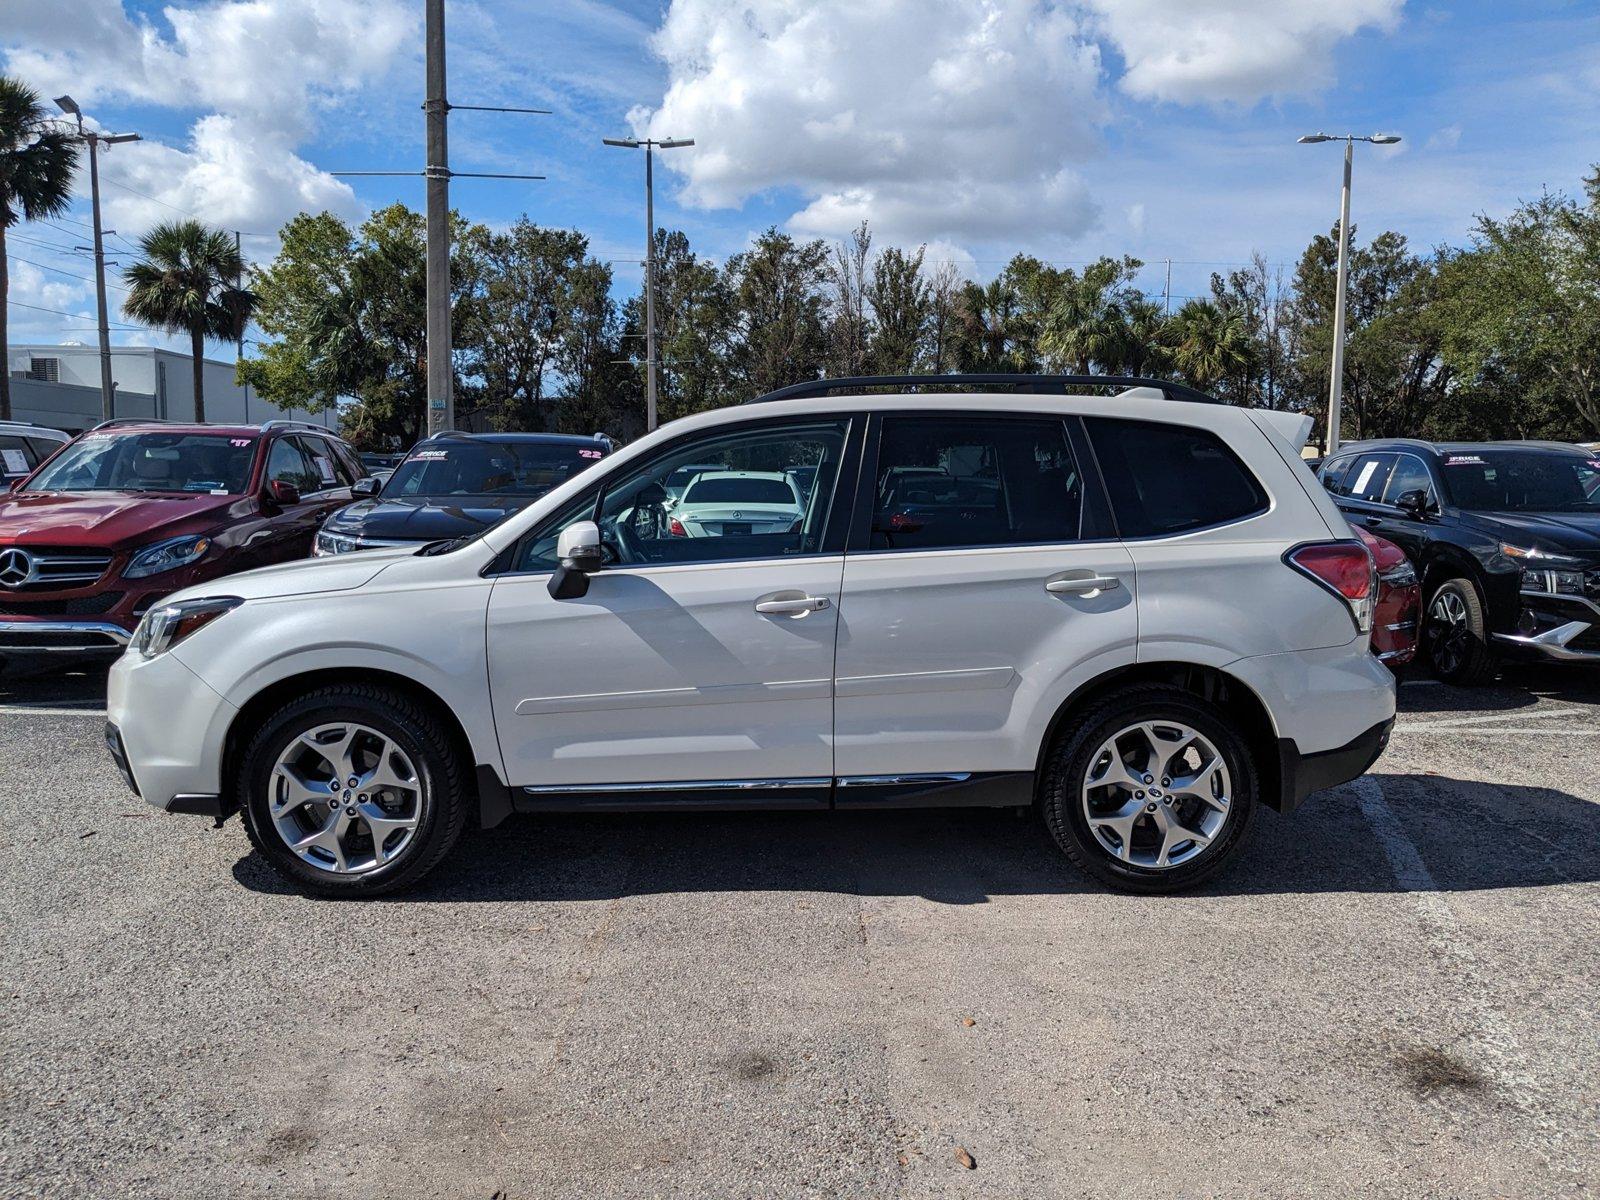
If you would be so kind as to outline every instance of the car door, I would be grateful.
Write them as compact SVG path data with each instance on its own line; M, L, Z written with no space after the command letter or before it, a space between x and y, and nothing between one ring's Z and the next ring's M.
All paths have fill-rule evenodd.
M1431 539L1433 530L1428 522L1401 509L1397 502L1400 496L1410 491L1420 491L1424 493L1431 511L1437 513L1438 493L1430 472L1423 460L1415 454L1401 452L1397 454L1381 497L1364 505L1361 520L1368 530L1399 545L1414 563L1422 563L1425 544Z
M1134 660L1136 635L1133 559L1107 526L1103 493L1086 485L1077 421L1047 413L889 412L875 417L845 568L835 686L837 803L871 802L882 794L881 777L894 777L891 789L944 773L959 776L1034 770L1045 714L1083 678Z
M319 477L298 437L281 435L274 439L268 450L265 483L282 482L294 487L298 496L294 503L283 505L264 497L261 503L265 519L261 528L252 534L248 545L252 558L262 564L293 560L309 556L315 533L328 506L326 499L318 496Z
M831 682L850 487L856 475L841 465L860 450L848 416L729 426L678 440L611 478L525 537L490 593L487 636L491 699L509 782L539 794L658 793L672 799L703 798L736 787L742 800L767 799L786 804L826 804L833 767ZM713 464L716 470L781 470L817 467L799 519L784 532L693 534L674 531L666 482L685 464ZM548 588L559 531L575 520L599 522L607 560L579 599L553 599Z

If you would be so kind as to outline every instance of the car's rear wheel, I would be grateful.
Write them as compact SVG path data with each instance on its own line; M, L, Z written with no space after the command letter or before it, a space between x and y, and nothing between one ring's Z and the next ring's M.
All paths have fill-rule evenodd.
M1433 591L1428 602L1422 630L1422 642L1435 674L1443 681L1460 686L1476 686L1490 681L1495 673L1495 657L1488 640L1487 622L1482 601L1475 586L1470 580L1458 577L1445 580Z
M1059 735L1048 759L1041 799L1046 824L1059 847L1081 868L1110 885L1138 892L1172 892L1193 886L1220 870L1242 845L1257 799L1257 771L1248 743L1221 712L1182 689L1160 685L1131 687L1097 703Z
M287 703L264 723L243 754L238 784L244 823L255 847L279 873L305 891L325 896L369 896L394 891L414 883L437 865L460 835L468 809L468 791L458 754L440 720L402 693L373 685L323 687Z

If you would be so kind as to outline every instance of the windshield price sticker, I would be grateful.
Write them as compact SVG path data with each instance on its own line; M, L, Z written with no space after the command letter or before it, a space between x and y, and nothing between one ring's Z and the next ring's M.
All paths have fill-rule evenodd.
M230 446L237 448L243 448L250 445L250 439L246 438L239 438L230 438Z
M1484 465L1485 460L1481 456L1473 454L1464 454L1460 455L1451 455L1446 458L1445 465L1449 466L1456 465Z
M599 459L603 457L602 453L597 450L581 449L577 452L581 458L590 459Z
M8 473L25 473L30 469L22 450L12 449L0 450L0 457L3 457L5 469Z
M315 461L321 482L327 484L337 482L332 462L328 458L321 456L313 456Z
M408 462L415 461L425 461L442 460L446 458L448 452L444 450L430 450L418 451L407 459Z

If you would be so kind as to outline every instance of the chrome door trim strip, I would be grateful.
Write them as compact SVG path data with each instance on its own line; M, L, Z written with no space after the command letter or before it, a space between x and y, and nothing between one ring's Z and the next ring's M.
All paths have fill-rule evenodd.
M598 795L679 791L727 791L790 790L826 788L834 781L828 777L811 778L784 778L617 783L586 785L572 785L568 784L525 786L520 791L532 795Z
M908 786L967 782L973 777L970 772L955 773L930 773L852 776L838 777L835 782L841 788L876 786Z
M132 636L129 631L118 625L107 622L47 620L25 620L21 621L0 621L0 644L5 634L75 634L103 636L117 647L126 646ZM8 648L15 652L23 650L52 651L104 650L114 648L103 641L84 645L13 645Z

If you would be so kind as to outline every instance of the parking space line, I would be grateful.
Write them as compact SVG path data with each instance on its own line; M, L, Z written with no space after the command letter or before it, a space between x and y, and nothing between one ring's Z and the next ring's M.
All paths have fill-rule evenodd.
M106 708L73 708L54 706L12 705L0 705L0 715L34 715L92 717L105 718Z
M1590 726L1562 729L1552 729L1548 727L1496 727L1464 728L1431 722L1396 724L1394 733L1419 734L1436 733L1479 737L1505 734L1516 735L1536 735L1548 737L1578 736L1593 738L1600 735L1600 726Z
M1514 1103L1548 1135L1557 1132L1538 1094L1540 1090L1514 1034L1488 998L1483 982L1488 975L1464 936L1464 931L1418 849L1390 807L1378 782L1369 775L1354 780L1351 785L1361 812L1372 829L1401 889L1409 893L1436 958L1457 984L1465 1002L1457 1008L1466 1017L1480 1053L1495 1062L1495 1074Z
M1414 722L1440 728L1451 728L1468 725L1487 724L1510 719L1523 720L1532 720L1570 716L1592 716L1592 709L1567 706L1563 707L1536 708L1531 711L1520 710L1462 717L1449 717L1427 722Z

